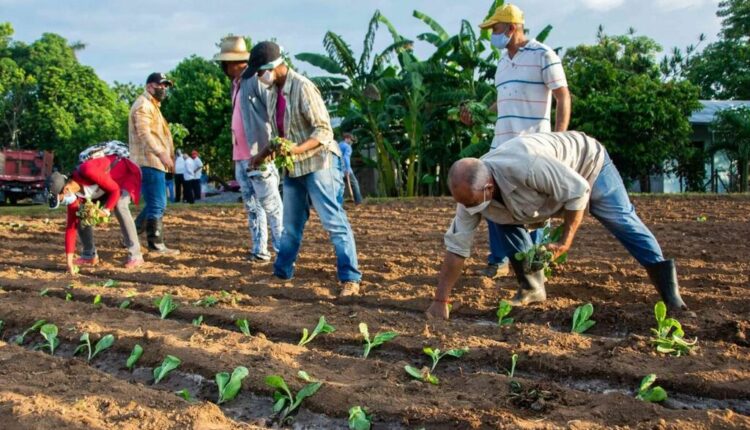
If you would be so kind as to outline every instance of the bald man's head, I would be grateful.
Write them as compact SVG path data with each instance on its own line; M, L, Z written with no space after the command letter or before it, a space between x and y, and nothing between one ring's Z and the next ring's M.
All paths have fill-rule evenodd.
M491 198L494 188L494 184L490 170L481 160L474 158L465 158L455 162L451 167L448 174L448 186L455 201L467 207L471 207L476 206ZM489 189L489 197L487 193Z

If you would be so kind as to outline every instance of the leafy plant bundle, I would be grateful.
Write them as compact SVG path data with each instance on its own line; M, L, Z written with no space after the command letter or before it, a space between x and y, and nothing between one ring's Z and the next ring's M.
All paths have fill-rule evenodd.
M171 355L167 355L160 366L159 366L153 370L153 375L155 380L153 384L157 384L173 370L177 368L180 365L181 361L180 359L176 357Z
M108 216L101 210L103 209L99 201L93 202L87 198L86 200L80 203L79 208L76 215L82 225L94 227L100 224L107 224L110 220L110 216Z
M80 338L81 344L75 349L74 354L75 355L82 351L87 350L87 361L89 362L97 355L101 352L109 348L113 345L115 339L113 335L109 334L101 338L96 344L92 353L92 349L89 334L88 332L84 332Z
M586 331L594 325L596 321L588 319L593 315L594 309L592 303L587 303L587 304L577 307L573 315L571 332L580 334Z
M161 297L155 300L154 303L158 308L160 312L161 319L166 319L169 314L175 310L179 306L173 302L171 294L166 294Z
M278 170L284 168L288 170L294 170L294 162L292 153L292 149L295 145L295 143L287 139L280 137L273 137L271 144L275 154L274 163Z
M557 258L553 260L553 253L547 250L546 245L557 242L562 238L563 226L561 225L553 229L548 226L544 228L541 243L533 246L524 252L517 252L515 255L515 260L523 262L524 273L534 273L540 270L544 270L545 277L549 277L552 275L554 266L567 262L567 251Z
M509 302L505 300L501 300L499 303L498 308L496 315L498 319L498 326L509 325L514 322L514 319L506 316L512 311L512 306Z
M18 335L14 336L11 340L15 344L19 345L23 344L26 335L30 333L40 329L45 323L46 325L46 320L37 320L31 327L27 329L23 332Z
M398 333L392 331L377 333L371 341L370 337L368 327L366 323L363 322L359 324L359 330L363 337L365 342L366 343L364 347L363 358L367 358L372 348L378 347L384 343L389 341L393 339L398 336Z
M248 376L249 372L247 368L239 365L232 373L231 376L226 372L222 372L215 375L215 379L219 390L219 395L218 404L221 404L227 401L233 400L237 395L241 387L241 381Z
M303 328L303 332L302 337L298 344L301 346L305 345L314 339L318 334L323 333L331 333L335 331L335 328L327 323L324 316L320 316L319 321L312 333L308 333L307 328Z
M675 319L666 317L667 313L667 307L663 301L658 301L655 306L654 311L657 324L657 328L651 330L655 336L651 340L656 346L657 351L661 353L670 354L678 357L689 353L692 348L694 348L697 342L697 338L691 342L684 339L685 334L680 323Z
M281 425L288 424L292 419L291 415L298 409L304 399L313 395L322 387L322 382L314 382L310 383L304 387L294 396L282 377L277 375L270 375L265 380L266 384L271 387L276 389L273 396L274 402L273 411Z
M657 378L655 374L649 374L643 378L636 394L636 399L649 402L660 402L667 399L667 392L662 387L658 386L652 387Z

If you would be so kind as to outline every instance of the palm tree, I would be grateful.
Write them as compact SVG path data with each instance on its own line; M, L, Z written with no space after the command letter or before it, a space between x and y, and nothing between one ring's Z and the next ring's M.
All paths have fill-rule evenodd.
M722 110L717 113L712 128L715 133L714 142L709 148L709 152L713 154L720 150L725 151L729 157L737 161L740 175L740 192L748 192L748 178L750 158L750 107L744 106L739 106Z
M380 174L381 191L386 195L393 195L397 193L396 175L395 152L386 137L380 117L383 113L384 105L378 85L381 79L396 73L386 65L391 55L409 47L412 42L401 37L395 30L390 22L377 10L371 20L363 44L363 50L359 60L356 60L351 48L340 36L330 31L326 33L323 42L327 55L312 53L302 53L295 56L299 60L304 61L324 70L334 76L314 79L320 85L321 91L328 96L329 102L333 102L338 115L352 123L363 125L367 135L374 144L377 155L375 162ZM386 24L394 39L393 43L377 55L373 55L373 44L379 24Z

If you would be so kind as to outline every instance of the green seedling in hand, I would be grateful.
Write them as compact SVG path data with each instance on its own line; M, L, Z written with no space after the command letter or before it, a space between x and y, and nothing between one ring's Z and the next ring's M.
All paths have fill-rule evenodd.
M203 319L204 319L203 315L199 315L197 318L193 319L192 324L192 325L197 327L201 325L203 323Z
M154 384L157 384L173 370L177 368L180 365L181 361L180 359L176 357L171 355L167 355L160 366L154 369L153 372L154 380L155 378Z
M178 305L174 303L170 294L164 294L161 298L154 301L154 304L159 308L161 319L166 319L168 315L176 309L177 309Z
M543 231L541 243L533 246L524 252L517 252L514 257L518 261L523 262L524 272L528 274L543 270L546 277L552 277L553 269L556 265L564 264L567 260L567 252L563 253L555 259L553 259L553 253L547 250L546 245L558 242L562 238L563 228L563 224L553 229L549 227L545 227Z
M240 319L236 320L235 324L240 330L243 334L247 336L251 336L251 335L248 322L246 319Z
M186 401L190 401L191 395L188 389L184 388L184 389L175 392L175 393Z
M359 330L364 338L365 343L366 343L364 347L363 358L367 358L372 348L378 347L384 343L389 341L393 339L398 336L398 333L390 331L376 334L374 338L370 341L370 337L367 324L363 322L359 324Z
M143 348L138 344L136 344L133 349L129 357L126 362L126 367L130 370L132 370L134 366L143 354Z
M276 390L273 395L274 401L273 411L277 417L280 424L288 424L292 420L290 415L300 406L303 400L315 394L322 386L322 382L317 382L311 383L302 388L296 395L293 395L282 377L277 375L270 375L265 380L266 384Z
M79 208L76 214L83 226L96 226L100 224L108 223L110 221L110 217L106 215L102 210L103 209L99 201L93 202L88 198L78 206Z
M209 296L195 302L194 305L196 306L200 306L208 308L209 307L215 306L218 302L219 301L216 297L212 296Z
M294 169L294 162L291 150L295 145L295 143L287 139L279 137L274 137L271 142L275 155L274 163L278 169L285 168L290 171Z
M334 327L326 323L325 317L321 316L317 325L310 335L305 327L303 331L302 337L298 344L298 345L303 346L313 340L318 334L323 333L331 333L335 331Z
M408 365L404 367L404 368L407 373L414 378L423 382L428 382L434 385L439 385L439 380L436 376L432 375L430 369L425 366L420 370L412 366Z
M17 335L10 340L17 345L22 345L24 341L25 337L28 333L33 332L40 329L47 322L44 320L37 320L31 327L27 329L23 332L21 334Z
M423 350L424 353L431 357L432 361L432 366L430 371L433 372L438 363L443 357L448 356L459 358L461 357L469 351L468 348L454 349L446 351L441 354L441 350L437 348L433 350L432 348L426 347Z
M49 350L51 355L54 355L54 352L60 342L57 337L58 333L58 329L56 325L52 324L44 324L40 329L40 333L45 340L47 341L47 345L42 345L42 348L46 346Z
M648 402L661 402L667 399L667 392L662 387L658 386L652 387L657 378L655 374L649 374L642 379L636 395L636 399Z
M241 381L248 376L249 372L247 368L241 366L234 369L231 376L226 372L222 372L215 375L215 379L219 390L219 395L218 404L221 404L227 401L233 400L239 392L241 385Z
M355 406L351 408L350 407L349 412L348 425L350 430L371 430L371 416L367 414L365 409L359 406Z
M577 307L573 315L571 333L583 333L595 325L595 321L588 319L593 315L594 309L593 305L591 303L587 303L587 304Z
M498 326L508 325L512 324L515 320L506 316L511 312L512 308L511 304L505 300L501 300L499 303L497 313L496 313L498 320Z
M655 306L654 311L657 324L657 329L651 329L655 336L651 340L659 353L671 354L678 357L689 353L692 348L694 348L697 342L697 338L691 342L684 339L685 334L680 323L675 319L671 318L667 318L667 308L663 301L659 301Z

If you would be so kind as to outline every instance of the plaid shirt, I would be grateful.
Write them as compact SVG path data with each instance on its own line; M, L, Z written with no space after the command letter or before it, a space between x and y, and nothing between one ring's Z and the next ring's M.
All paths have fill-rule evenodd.
M286 108L284 116L284 136L298 145L311 138L320 141L320 145L304 153L293 156L294 164L294 170L287 173L291 177L299 177L331 166L332 155L341 156L340 150L334 138L329 115L321 94L315 85L307 78L289 69L284 86L282 90L286 101ZM267 107L270 122L274 136L279 136L276 118L276 107L278 99L278 88L274 87L270 92Z
M171 133L167 123L159 109L160 103L145 90L142 95L138 97L131 108L129 119L129 141L130 159L139 166L152 168L163 171L168 171L157 155L165 152L174 159L174 148Z

